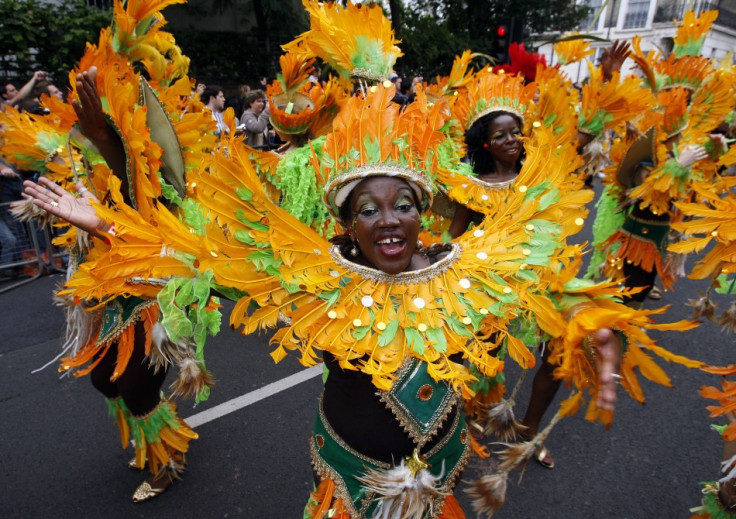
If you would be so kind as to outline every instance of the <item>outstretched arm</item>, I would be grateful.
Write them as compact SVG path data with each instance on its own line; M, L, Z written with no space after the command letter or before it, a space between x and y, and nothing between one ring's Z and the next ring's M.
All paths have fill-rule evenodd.
M594 333L595 362L599 383L599 389L596 404L599 408L608 411L613 411L617 400L617 388L620 377L619 373L621 361L621 344L620 339L611 329L600 329Z
M463 234L468 228L472 216L471 214L471 210L461 204L457 204L455 212L449 230L450 236L454 239Z
M73 225L101 239L105 240L105 235L111 226L97 215L90 202L95 198L80 181L75 185L79 196L76 197L52 181L44 177L40 177L38 183L28 180L24 181L24 192L33 199L33 203L50 213L69 222Z
M46 79L46 72L42 71L36 71L28 82L21 87L13 98L7 100L6 104L16 107L26 98L30 96L37 82L42 81Z

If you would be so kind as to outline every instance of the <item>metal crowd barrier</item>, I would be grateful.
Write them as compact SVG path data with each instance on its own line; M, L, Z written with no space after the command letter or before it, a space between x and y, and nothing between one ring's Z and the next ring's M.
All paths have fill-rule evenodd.
M36 222L20 222L14 219L9 210L10 203L0 203L0 294L12 289L31 282L45 274L56 272L65 272L64 265L66 253L52 245L49 229L41 229Z

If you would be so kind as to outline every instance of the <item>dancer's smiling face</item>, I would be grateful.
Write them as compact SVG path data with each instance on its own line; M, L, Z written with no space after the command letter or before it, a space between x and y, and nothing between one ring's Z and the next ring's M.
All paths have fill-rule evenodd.
M406 180L390 177L370 177L360 182L353 190L349 199L351 214L350 236L357 243L362 259L366 264L389 274L397 274L408 269L415 251L421 222L415 194Z
M518 159L522 152L521 131L518 120L511 115L501 114L493 119L489 124L488 129L488 150L494 159L500 162L514 164Z

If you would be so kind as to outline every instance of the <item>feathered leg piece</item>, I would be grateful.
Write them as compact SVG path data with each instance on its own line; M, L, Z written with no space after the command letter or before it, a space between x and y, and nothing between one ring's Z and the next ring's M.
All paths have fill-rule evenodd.
M148 463L148 468L153 475L157 474L163 465L170 468L174 477L178 478L185 465L184 455L188 450L189 442L193 439L197 439L198 435L181 419L177 416L175 404L163 399L151 412L143 416L134 416L125 406L122 399L118 399L118 403L127 423L130 433L135 442L136 460L137 467L141 469ZM122 447L128 446L126 440Z

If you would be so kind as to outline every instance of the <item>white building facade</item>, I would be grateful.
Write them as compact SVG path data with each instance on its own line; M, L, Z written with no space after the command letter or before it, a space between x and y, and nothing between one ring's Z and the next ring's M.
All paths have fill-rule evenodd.
M681 20L685 11L692 9L697 13L712 9L719 11L719 15L703 45L701 55L718 60L725 58L731 53L736 54L736 0L609 0L607 4L602 0L581 0L592 8L592 14L582 23L579 31L611 41L618 40L631 41L634 36L639 35L642 39L642 50L656 49L667 55L671 52L676 31L676 25L673 20ZM578 84L588 76L588 69L582 62L563 67L572 80ZM539 52L545 55L548 63L554 64L558 61L550 45L541 45L543 41L552 39L559 35L545 34L536 37L536 44L540 45ZM590 59L596 63L602 52L611 43L594 42L590 46L597 51ZM633 64L628 60L624 65L624 72Z

